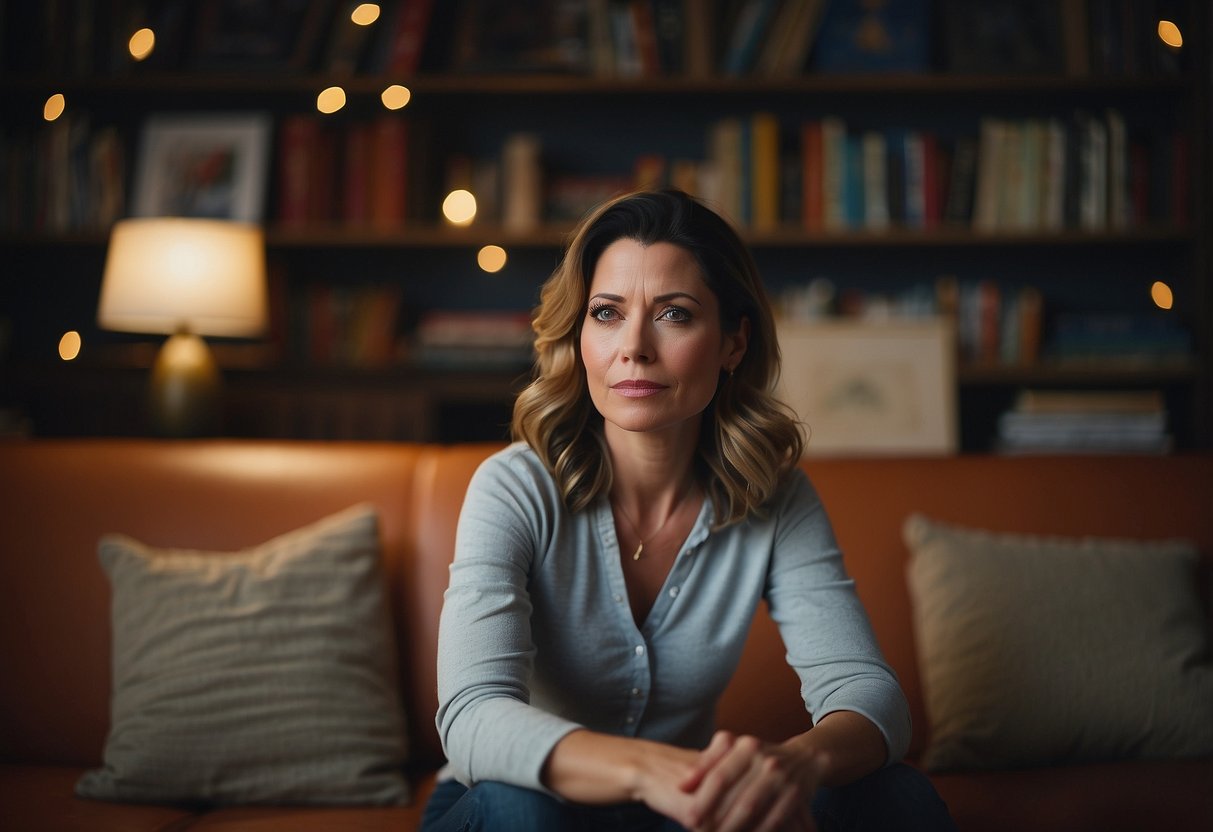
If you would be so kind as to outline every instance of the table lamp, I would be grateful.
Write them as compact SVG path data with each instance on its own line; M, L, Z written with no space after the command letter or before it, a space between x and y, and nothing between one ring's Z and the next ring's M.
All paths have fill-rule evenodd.
M218 429L220 376L210 350L200 336L251 337L262 333L266 325L266 275L263 231L259 226L222 220L183 218L139 218L118 221L111 232L98 309L98 323L103 328L127 332L169 334L154 363L150 387L150 413L156 432L169 436L199 436Z

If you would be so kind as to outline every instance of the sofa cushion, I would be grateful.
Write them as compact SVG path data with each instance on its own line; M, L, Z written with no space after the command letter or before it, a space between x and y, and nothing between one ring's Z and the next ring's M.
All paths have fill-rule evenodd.
M904 536L911 553L908 577L923 688L932 733L923 760L929 770L1018 767L1050 763L1132 758L1180 758L1213 754L1213 672L1195 576L1197 554L1192 544L1176 541L1155 542L1001 534L948 526L915 514L905 521Z
M408 800L401 768L405 750L393 642L380 567L378 521L375 509L361 504L242 552L226 553L152 549L128 537L108 534L100 541L99 556L112 585L113 679L110 728L102 767L84 774L76 786L80 796L109 800L219 804L395 804Z

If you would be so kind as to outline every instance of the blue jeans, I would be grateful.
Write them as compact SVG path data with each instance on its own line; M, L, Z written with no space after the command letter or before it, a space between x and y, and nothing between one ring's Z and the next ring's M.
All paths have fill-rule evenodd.
M537 791L495 782L482 782L469 789L452 780L438 784L424 812L421 832L532 832L536 831L603 832L614 829L629 832L684 832L680 825L640 804L632 803L598 807L564 803ZM812 812L820 832L952 832L956 829L947 809L928 779L920 772L902 763L882 769L847 786L820 789L813 799Z

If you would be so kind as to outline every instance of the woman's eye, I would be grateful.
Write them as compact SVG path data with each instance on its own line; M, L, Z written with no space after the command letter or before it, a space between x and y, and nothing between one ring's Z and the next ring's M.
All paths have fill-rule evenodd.
M658 319L674 322L685 322L691 319L690 313L684 308L675 306L671 306L662 311Z
M607 306L601 306L590 309L589 316L594 319L602 322L613 320L617 317L616 311L613 307Z

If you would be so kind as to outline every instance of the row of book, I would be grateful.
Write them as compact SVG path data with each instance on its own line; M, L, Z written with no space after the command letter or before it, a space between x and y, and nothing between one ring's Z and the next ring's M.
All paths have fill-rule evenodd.
M955 334L958 361L966 365L988 367L1021 367L1034 365L1044 359L1045 315L1043 294L1036 286L1004 286L994 279L964 280L948 275L939 277L932 286L916 284L894 294L867 291L854 288L839 290L828 279L818 278L801 285L784 289L775 296L781 319L804 322L833 318L855 319L876 322L938 318L949 321Z
M804 322L836 317L873 321L942 318L952 321L959 361L973 367L1028 367L1045 363L1056 367L1129 366L1156 367L1190 362L1195 350L1191 335L1172 313L1050 310L1041 288L989 279L959 279L951 274L937 278L933 285L917 284L892 294L850 288L840 289L824 277L781 290L775 297L782 319Z
M410 146L410 122L397 114L386 114L369 121L346 122L338 126L314 116L296 115L283 118L278 128L276 161L277 173L276 221L286 228L337 222L363 227L390 229L403 225L409 213L410 173L417 171L417 149Z
M35 230L56 233L84 230L107 229L127 212L127 151L124 139L113 125L92 125L87 115L65 115L56 121L36 130L0 131L0 229L11 231Z
M272 172L269 220L287 227L338 224L391 230L412 221L433 222L444 194L457 187L471 190L479 201L478 222L524 232L546 222L568 225L609 196L640 186L674 186L706 198L742 226L762 231L797 225L812 233L965 227L981 231L1121 230L1154 223L1183 228L1189 220L1191 150L1185 132L1130 130L1118 109L1075 113L1068 119L982 119L977 135L946 136L917 129L857 129L838 116L792 123L766 112L719 119L707 126L703 159L641 154L629 170L587 173L553 171L546 168L542 137L527 132L507 136L498 155L478 158L436 147L424 125L394 112L363 120L332 121L313 115L288 115L278 123ZM92 125L87 113L75 113L37 128L0 132L4 197L0 207L0 229L58 232L106 228L127 209L127 142L112 125Z
M399 0L381 3L382 15L367 26L352 21L351 12L358 4L332 0L286 0L274 3L231 3L190 0L55 0L43 3L5 3L0 18L0 68L9 73L43 73L65 77L190 72L279 74L317 71L336 76L365 73L406 77L418 71L434 8L435 0ZM127 46L132 33L147 27L155 33L155 44L150 54L136 62Z
M407 358L407 339L404 330L403 290L399 283L355 283L321 280L291 283L279 270L271 274L270 297L270 339L279 361L285 364L323 368L330 367L381 369L399 364Z
M78 75L165 71L361 73L407 77L417 72L560 72L612 77L739 75L787 76L808 72L921 72L933 70L994 74L1173 74L1183 70L1183 52L1160 41L1155 30L1160 17L1187 26L1183 0L912 0L878 3L862 0L537 0L523 4L512 0L398 0L379 3L383 13L367 26L349 19L354 4L335 0L287 0L277 3L224 3L189 0L56 0L44 3L7 3L2 21L0 58L6 71ZM142 26L156 31L157 48L139 65L127 54L127 38Z
M1171 450L1174 441L1168 430L1168 415L1164 398L1158 390L1023 390L1012 408L1003 413L998 420L996 447L1001 452L1011 454L1042 453L1165 453Z
M839 117L826 117L788 126L769 113L721 119L709 127L707 160L674 183L712 199L740 224L763 230L794 223L814 232L933 228L945 224L985 231L1043 231L1121 229L1153 223L1187 224L1191 188L1188 135L1174 131L1130 131L1121 112L1111 107L1100 115L1080 110L1067 120L982 118L977 135L946 136L918 129L858 129Z
M291 281L276 271L271 280L271 323L270 340L277 362L290 366L376 370L402 366L441 369L521 369L531 364L533 336L529 313L522 311L432 309L419 315L410 315L400 282Z
M947 135L912 128L858 129L837 116L792 123L766 111L717 119L706 128L703 158L646 153L636 158L629 170L586 173L548 170L540 135L518 133L507 138L497 156L472 158L456 153L448 155L444 193L457 187L470 189L482 203L478 220L521 231L543 223L571 224L607 197L638 187L676 187L707 199L742 227L765 231L797 226L814 233L957 227L986 232L1041 232L1121 230L1155 224L1185 227L1190 217L1190 145L1186 133L1164 129L1130 130L1121 111L1111 107L1100 114L1078 110L1068 118L982 119L975 134Z
M451 22L435 27L433 39L453 38L449 48L434 48L431 70L465 72L560 72L619 78L737 76L790 77L804 73L949 72L990 74L1113 75L1172 75L1184 70L1183 52L1157 36L1157 21L1164 17L1183 29L1188 24L1185 5L1177 0L998 0L976 3L966 0L901 0L876 4L868 0L548 0L524 5L506 0L466 0L451 12Z

